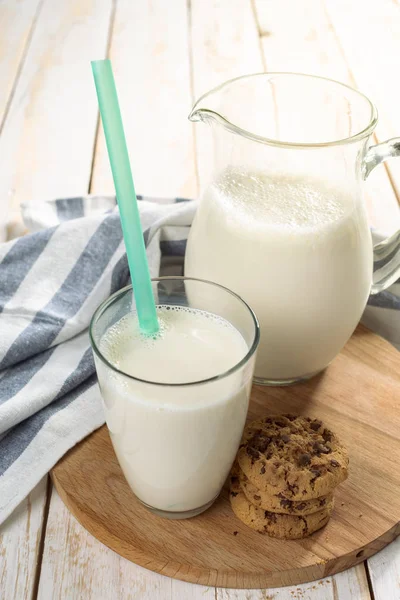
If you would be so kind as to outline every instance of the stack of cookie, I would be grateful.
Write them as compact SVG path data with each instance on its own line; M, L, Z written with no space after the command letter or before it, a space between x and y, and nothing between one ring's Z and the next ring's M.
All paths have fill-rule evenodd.
M325 427L320 420L291 415L266 417L248 425L245 429L241 445L231 475L230 499L233 510L238 518L251 528L278 538L295 539L306 537L321 528L328 522L334 505L333 494L334 488L348 477L348 454L334 433Z

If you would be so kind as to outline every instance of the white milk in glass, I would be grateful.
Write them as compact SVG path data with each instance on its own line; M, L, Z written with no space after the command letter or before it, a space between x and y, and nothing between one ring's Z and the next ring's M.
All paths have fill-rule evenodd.
M227 170L206 189L194 221L188 242L184 275L211 280L228 287L240 295L254 310L260 322L261 336L254 373L257 378L283 381L318 372L332 360L350 336L364 309L370 289L372 273L372 243L363 206L341 188L315 179L281 175L273 176L258 172L245 172L232 168Z
M95 357L108 426L117 456L127 481L140 500L154 508L165 511L187 511L200 507L213 500L220 490L227 476L239 445L248 407L248 394L251 377L245 379L240 371L211 383L183 386L155 385L122 376L108 368L102 361ZM144 380L169 384L191 383L219 375L237 365L248 354L248 346L240 333L227 321L210 313L190 308L157 306L161 332L149 340L140 333L136 313L129 313L109 329L100 341L100 350L110 363L125 373Z

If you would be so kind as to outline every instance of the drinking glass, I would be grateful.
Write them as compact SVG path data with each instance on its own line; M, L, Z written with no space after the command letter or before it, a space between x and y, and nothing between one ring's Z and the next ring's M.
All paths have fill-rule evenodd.
M160 381L155 371L153 381L140 379L116 367L111 347L101 343L108 331L125 316L135 312L135 301L131 285L114 294L99 306L94 315L90 327L90 335L108 429L117 458L128 483L136 496L145 506L158 515L175 519L195 516L208 508L219 494L236 455L246 418L259 333L257 320L252 310L239 296L218 284L191 278L175 277L153 278L152 283L156 305L164 307L185 307L211 313L228 321L243 337L245 350L242 358L230 368L207 379L188 381L182 376L183 383L167 383ZM181 362L182 375L195 356L182 355Z

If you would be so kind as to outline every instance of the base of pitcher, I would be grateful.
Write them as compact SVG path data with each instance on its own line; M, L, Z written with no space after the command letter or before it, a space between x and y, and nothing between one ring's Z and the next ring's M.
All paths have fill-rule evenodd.
M155 515L160 517L169 519L174 520L186 519L194 517L209 509L219 495L218 493L211 501L199 507L185 511L171 511L155 508L147 504L140 500L141 504L147 508L151 512Z
M288 386L303 382L308 380L314 377L323 371L325 369L322 369L306 375L300 377L296 377L287 379L273 379L265 378L254 376L253 381L256 385L276 387L277 386Z

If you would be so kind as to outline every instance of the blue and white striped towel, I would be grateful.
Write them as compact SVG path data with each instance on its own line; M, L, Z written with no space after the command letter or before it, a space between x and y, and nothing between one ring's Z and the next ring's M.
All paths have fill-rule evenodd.
M90 319L96 307L109 295L128 283L129 275L118 214L114 198L87 197L56 200L39 205L27 205L22 208L25 222L32 234L0 245L0 525L65 452L104 422L88 333ZM159 273L162 258L164 270L182 265L187 235L197 204L177 198L172 200L141 199L140 210L151 274L155 276ZM400 285L396 284L391 290L373 298L364 316L364 322L400 347L400 327L395 309L400 309Z

